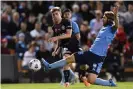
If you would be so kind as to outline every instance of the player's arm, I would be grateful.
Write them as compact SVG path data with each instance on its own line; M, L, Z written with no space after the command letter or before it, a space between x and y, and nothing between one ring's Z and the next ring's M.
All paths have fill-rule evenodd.
M118 13L118 6L116 6L116 8L115 6L113 10L114 14L114 23L112 27L114 30L117 30L119 24Z
M60 49L58 44L60 43L57 41L55 41L54 44L55 45L54 50L52 53L52 57L53 56L57 55Z
M72 24L69 20L65 20L63 24L64 26L64 28L66 32L63 34L59 36L57 36L57 39L60 40L64 39L71 38L72 32Z
M67 39L67 38L71 38L72 33L72 29L66 29L66 33L59 36L56 36L58 40Z
M63 25L64 25L64 30L67 31L63 34L59 36L52 37L50 40L50 41L54 41L52 42L59 40L70 38L71 38L72 32L72 26L70 22L71 21L65 21Z
M55 48L54 46L54 51L56 51L58 47L58 41L56 41L54 42Z

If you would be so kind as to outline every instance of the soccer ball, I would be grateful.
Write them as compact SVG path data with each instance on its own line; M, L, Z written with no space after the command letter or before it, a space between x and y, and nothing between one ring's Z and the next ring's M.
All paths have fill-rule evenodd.
M29 63L29 69L34 70L32 71L37 71L41 69L41 62L37 59L32 59Z

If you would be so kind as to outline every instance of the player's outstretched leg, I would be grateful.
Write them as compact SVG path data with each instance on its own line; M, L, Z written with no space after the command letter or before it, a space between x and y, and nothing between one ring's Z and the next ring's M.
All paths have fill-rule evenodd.
M116 86L115 82L112 81L112 79L108 80L104 80L100 78L97 78L97 75L92 73L89 73L88 78L87 78L89 83L94 84L106 86Z
M44 66L44 68L45 70L49 70L57 68L62 67L70 63L74 63L75 61L73 53L72 55L66 58L55 62L50 64L45 60L43 58L41 59Z
M50 64L45 60L42 58L42 63L43 61L44 68L46 71L49 70L61 67L65 66L67 64L67 60L65 59L60 60L51 64Z
M111 79L107 80L101 79L102 78L97 78L95 82L95 84L97 84L105 86L116 86L115 82Z

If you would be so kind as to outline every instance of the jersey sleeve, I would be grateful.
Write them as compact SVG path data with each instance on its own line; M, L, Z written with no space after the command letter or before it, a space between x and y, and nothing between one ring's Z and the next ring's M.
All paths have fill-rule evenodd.
M72 25L70 21L68 20L66 20L64 21L65 29L72 29Z
M77 23L72 21L72 29L75 35L76 34L80 32L80 31Z

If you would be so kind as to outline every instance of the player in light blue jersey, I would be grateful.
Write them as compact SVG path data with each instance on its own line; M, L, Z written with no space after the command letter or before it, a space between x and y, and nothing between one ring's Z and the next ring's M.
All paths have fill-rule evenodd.
M89 67L88 71L89 73L87 78L88 82L92 84L96 84L106 86L116 86L116 84L111 80L113 79L108 80L104 80L100 78L97 78L99 73L100 73L105 57L106 56L108 47L111 43L111 42L113 39L115 35L118 25L118 17L117 15L118 11L118 7L116 7L118 6L114 7L113 11L106 11L104 14L103 18L103 22L104 26L101 29L89 51L83 52L79 52L75 53L68 57L59 61L55 62L51 64L47 63L43 58L42 60L45 67L44 68L45 70L49 70L63 66L67 64L77 62L75 63L83 64L87 64Z

